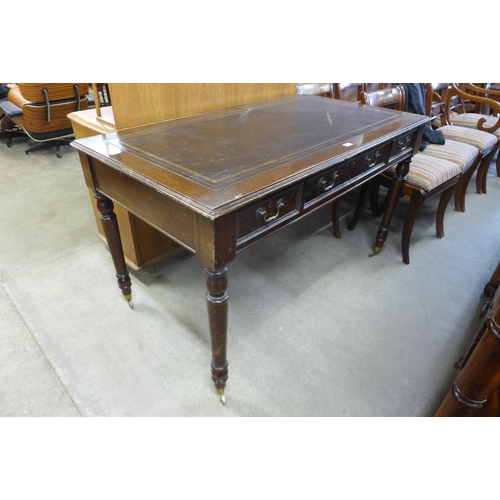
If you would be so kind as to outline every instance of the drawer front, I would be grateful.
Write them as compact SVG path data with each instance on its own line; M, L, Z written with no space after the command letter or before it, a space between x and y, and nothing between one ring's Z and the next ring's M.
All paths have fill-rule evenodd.
M406 153L410 150L413 149L417 134L417 131L413 131L392 141L391 147L390 158L396 157L401 154Z
M302 193L302 184L293 187L280 193L262 199L243 209L236 214L236 223L237 245L239 246L245 242L258 236L262 236L263 233L270 232L275 228L299 213Z
M328 197L340 189L345 184L374 168L378 168L388 161L387 154L389 150L389 145L383 145L377 148L374 148L328 170L309 179L306 183L304 199L305 205L324 197Z

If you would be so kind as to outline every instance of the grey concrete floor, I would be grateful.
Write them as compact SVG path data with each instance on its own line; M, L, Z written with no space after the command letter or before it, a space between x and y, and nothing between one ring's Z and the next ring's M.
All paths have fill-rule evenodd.
M210 378L210 351L203 265L187 252L182 252L150 272L132 272L135 309L129 308L118 290L109 251L97 236L96 222L75 149L65 147L59 160L51 149L25 155L26 139L15 139L10 150L0 141L0 416L217 416L221 417L290 416L432 416L454 377L453 363L468 347L478 323L478 314L486 298L481 293L500 259L500 180L490 168L487 195L477 195L471 183L466 201L466 213L455 212L451 203L445 219L446 238L435 238L434 216L438 200L428 200L415 224L410 251L411 265L403 264L400 251L400 236L407 200L401 199L386 246L378 256L368 259L379 222L367 212L354 232L346 231L345 224L356 197L348 195L343 204L342 239L333 238L328 207L241 254L229 267L229 376L226 407L219 403Z

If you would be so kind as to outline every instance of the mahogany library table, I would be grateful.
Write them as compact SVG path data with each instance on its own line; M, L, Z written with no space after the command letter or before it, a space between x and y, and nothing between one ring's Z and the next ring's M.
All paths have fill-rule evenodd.
M427 117L320 97L299 95L246 105L222 109L74 141L72 145L78 149L87 186L93 190L115 268L119 286L131 306L131 282L124 258L113 202L118 203L193 253L205 267L212 356L212 378L221 401L225 404L224 390L228 376L228 364L226 355L228 302L227 283L228 264L242 251L312 213L392 166L397 165L386 209L376 236L374 252L378 252L386 240L392 216L403 187L412 157L418 150Z

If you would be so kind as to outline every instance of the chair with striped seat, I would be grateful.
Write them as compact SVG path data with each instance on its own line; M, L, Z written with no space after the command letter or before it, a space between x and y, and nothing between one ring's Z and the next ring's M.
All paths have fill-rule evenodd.
M333 83L334 97L335 99L354 102L361 102L361 93L367 90L367 83Z
M439 238L444 237L444 218L447 206L456 188L462 177L462 169L459 163L451 160L451 152L449 159L420 152L413 156L402 194L410 198L402 233L402 254L404 263L409 264L409 248L412 230L417 216L426 200L440 194L440 198L436 214L436 233ZM405 92L403 86L397 86L391 89L385 89L370 93L363 92L362 97L362 104L374 106L391 106L398 110L403 110L405 103ZM372 180L371 196L372 200L372 212L379 215L382 211L373 203L378 197L379 185L390 188L395 170L395 166ZM348 227L351 231L355 227L359 219L355 216ZM360 213L360 208L367 202L360 197L356 213ZM455 154L459 156L459 150L455 148ZM469 150L468 155L472 154L474 150ZM381 206L383 211L384 201ZM474 161L472 155L470 161Z
M471 83L466 83L459 86L452 84L451 95L458 95L465 98L466 94L468 100L475 100L478 104L477 108L481 109L483 103L488 111L488 114L484 114L475 112L470 112L454 115L452 118L454 126L456 125L492 133L497 137L497 145L495 153L500 149L500 90L491 85L491 84L483 88ZM476 186L478 193L487 193L486 183L487 173L491 164L491 160L495 156L493 154L489 162L482 165L478 171ZM500 177L500 155L497 155L496 164L497 175Z
M444 219L447 206L461 178L462 170L458 164L448 160L427 154L417 153L412 160L403 191L403 195L410 197L402 233L402 247L403 263L410 264L409 249L411 235L415 221L425 201L434 196L441 194L436 214L436 234L438 238L444 238ZM389 188L395 171L395 166L379 176L372 182L372 191L377 194L379 185Z
M488 83L484 85L487 92L484 96L488 98L492 99L500 103L500 83ZM491 115L497 113L498 113L498 109L494 110L490 109L488 104L487 111L487 113Z
M465 173L455 196L458 201L458 207L459 211L465 211L465 198L468 185L476 169L476 193L486 193L486 175L493 159L500 146L500 131L490 128L491 132L478 128L479 119L485 119L489 123L498 119L475 113L465 112L463 106L464 100L480 102L493 101L461 91L455 84L439 83L436 84L427 84L427 91L426 114L435 118L434 122L442 132L446 140L453 140L475 146L479 151L481 157L476 166Z
M435 157L442 158L457 164L460 168L462 173L462 177L454 193L454 202L456 211L465 212L465 196L470 177L477 168L480 162L482 157L478 148L474 145L447 138L445 134L445 144L428 144L421 154L428 155Z

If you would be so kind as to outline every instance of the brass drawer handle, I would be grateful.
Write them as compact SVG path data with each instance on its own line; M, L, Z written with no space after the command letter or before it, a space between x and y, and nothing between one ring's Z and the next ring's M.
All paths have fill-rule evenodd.
M375 166L377 164L378 160L380 157L381 156L379 151L376 151L374 158L372 163L370 163L370 157L368 156L366 157L365 162L366 168L371 168Z
M276 214L272 216L268 217L267 216L267 211L263 208L262 207L257 210L256 215L257 217L261 217L263 218L264 222L268 223L274 221L279 215L280 209L284 206L284 202L283 199L279 199L276 204Z
M339 175L340 174L336 171L333 175L332 183L330 185L326 185L327 183L326 179L323 177L319 180L318 184L319 188L323 188L323 191L327 191L333 188L335 184L335 182Z
M410 143L410 137L406 137L403 139L399 139L397 142L397 148L398 150L402 150L408 147Z

